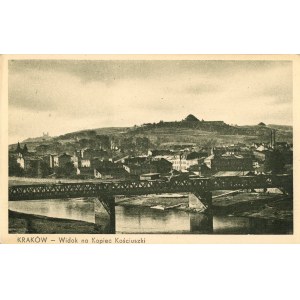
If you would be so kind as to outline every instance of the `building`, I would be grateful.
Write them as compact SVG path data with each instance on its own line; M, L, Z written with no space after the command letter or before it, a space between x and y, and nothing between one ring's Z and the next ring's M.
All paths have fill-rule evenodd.
M156 169L158 174L159 173L163 174L165 173L169 173L172 169L172 163L169 161L163 158L161 159L155 159L151 161L151 163Z
M94 168L94 176L95 178L104 179L126 179L128 176L128 174L124 168L122 163L114 163L110 161L98 161L98 163Z
M76 151L73 156L72 155L71 160L75 168L78 168L80 165L79 164L81 157L77 155Z
M245 157L241 155L224 155L220 156L216 156L212 159L211 164L211 169L213 173L215 173L221 171L249 171L253 169L253 160L249 157Z
M253 153L255 159L260 162L264 162L269 152L269 150L257 151L259 150L254 150Z
M90 168L91 166L91 160L89 159L81 159L80 162L80 167L85 168Z
M72 162L72 156L65 153L61 154L63 155L58 156L58 166L62 168L65 167L66 164Z
M76 174L80 176L82 178L86 179L90 179L94 178L94 169L92 168L76 168Z
M128 165L137 164L142 164L146 162L146 161L150 161L147 156L138 156L134 157L128 157L125 159L124 160L124 164Z
M34 177L42 177L43 173L42 167L43 160L40 158L33 157L29 156L25 156L24 159L24 170L26 175Z
M123 166L123 164L119 162L114 162L107 160L103 161L95 160L93 163L93 167L98 169L105 170L119 170L124 169Z
M25 143L22 150L22 148L19 142L15 151L11 151L9 154L9 161L13 163L14 162L18 165L20 169L19 169L18 173L22 172L21 173L31 177L41 177L46 173L45 170L45 163L42 158L36 155L36 152L32 151L28 151L27 145Z
M207 152L199 151L201 152L192 152L187 151L183 152L180 152L170 157L166 157L164 158L172 163L172 168L177 171L184 172L182 171L187 171L191 166L198 165L203 162L206 156L207 156Z
M192 174L196 175L200 175L201 173L200 166L198 163L197 165L193 165L188 168L188 171Z
M151 164L150 161L146 161L142 163L138 163L132 164L133 163L123 165L124 169L131 175L140 176L141 174L148 173L156 173L157 171L157 167L156 169L155 165Z
M52 169L56 167L58 167L59 162L58 157L58 155L54 154L50 154L45 156L44 155L43 159L46 164Z
M146 181L152 180L156 180L160 178L160 174L158 173L149 173L147 174L141 174L140 176L140 180L148 180Z
M213 154L211 154L211 155L205 158L204 160L204 164L210 169L211 169L212 161L213 160L215 155Z
M157 149L153 150L148 150L148 155L153 157L160 156L168 156L172 155L172 151L170 150L165 149L159 150L161 149Z
M218 172L212 176L215 177L223 177L236 176L240 176L253 175L254 173L255 172L247 171L220 171Z
M95 168L94 171L94 177L98 179L118 179L123 180L127 178L128 177L128 173L126 172L124 168L114 169L101 169Z
M26 154L29 152L26 144L25 143L22 150L22 146L21 148L20 143L18 142L16 150L16 153L19 154L25 155Z
M219 156L225 154L226 154L226 147L215 147L213 148L212 149L211 154L213 154L217 156Z
M22 169L25 169L25 163L23 155L19 152L16 157L16 160L18 164L19 164Z
M212 175L212 171L210 167L207 167L209 166L205 163L203 163L201 164L199 169L200 169L199 175L203 177L210 177Z

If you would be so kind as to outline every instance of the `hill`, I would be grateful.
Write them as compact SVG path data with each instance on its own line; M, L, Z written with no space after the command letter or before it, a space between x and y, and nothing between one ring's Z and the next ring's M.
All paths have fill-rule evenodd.
M140 126L128 127L115 127L101 128L89 130L83 130L45 139L44 137L24 140L22 144L26 143L29 150L34 150L41 154L48 153L59 153L66 152L72 154L76 149L89 148L100 148L110 150L112 145L127 149L127 153L134 150L159 147L166 148L173 144L184 144L193 143L205 147L210 147L216 145L239 143L243 143L250 144L254 142L269 142L271 129L276 129L276 141L283 141L292 142L293 130L292 126L274 125L268 125L262 124L246 126L233 126L221 121L208 121L200 120L191 114L181 121L166 122L162 121L158 123L147 123ZM15 149L17 145L10 145L9 149Z
M269 124L268 127L271 128L278 130L287 131L292 132L293 130L293 126L287 125L281 125Z
M241 143L249 144L255 142L269 142L270 138L271 129L276 129L276 140L292 142L292 132L293 128L291 126L271 125L266 125L262 122L256 125L242 126L235 126L227 124L223 121L209 121L201 120L191 114L181 121L165 122L161 121L158 123L147 123L135 128L128 129L128 134L135 136L138 135L148 137L153 142L160 145L166 145L172 143L193 143L210 146L211 145Z

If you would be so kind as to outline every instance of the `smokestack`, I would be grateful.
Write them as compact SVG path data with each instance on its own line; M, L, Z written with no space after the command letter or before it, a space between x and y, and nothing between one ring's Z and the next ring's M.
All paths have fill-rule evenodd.
M276 139L275 138L275 134L276 132L274 128L273 133L273 148L275 148Z
M271 128L270 142L270 147L273 148L273 132Z

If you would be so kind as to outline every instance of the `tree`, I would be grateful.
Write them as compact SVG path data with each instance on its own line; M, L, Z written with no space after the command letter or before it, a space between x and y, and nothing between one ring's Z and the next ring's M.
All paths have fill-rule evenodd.
M150 140L146 137L137 137L136 140L136 148L139 150L144 151L148 151L148 150L150 146Z
M41 173L42 177L46 177L47 176L51 173L51 169L49 165L43 161L42 163L41 161Z
M91 138L96 137L96 132L94 130L90 130L87 132L87 136Z
M283 173L284 169L285 162L284 155L277 149L273 151L268 153L266 156L265 162L264 164L264 168L266 172L270 172L274 174Z
M79 140L80 147L85 148L83 147L88 147L89 145L89 140L84 138Z
M106 150L110 148L110 139L108 135L97 135L96 137L98 144L100 147L101 148Z
M73 163L71 162L67 162L64 167L64 175L69 176L75 173L75 169Z
M205 148L211 148L216 146L217 144L217 140L213 138L211 139L203 141L205 142L203 143Z
M37 146L35 150L36 150L37 153L46 154L48 151L49 153L49 146L44 144ZM25 146L26 146L25 144L24 148L25 150ZM27 147L26 148L27 150Z
M68 162L62 167L57 167L55 168L55 172L57 176L57 177L61 178L62 177L70 176L75 174L75 168L72 162Z
M14 159L9 159L9 176L23 176L24 172L25 171L21 168L19 163Z

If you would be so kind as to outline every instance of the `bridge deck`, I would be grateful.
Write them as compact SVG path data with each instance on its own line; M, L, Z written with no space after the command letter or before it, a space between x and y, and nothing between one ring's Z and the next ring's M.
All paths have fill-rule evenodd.
M271 188L275 187L287 189L291 189L293 180L291 175L257 175L259 176L221 177L217 177L194 179L163 181L136 181L106 182L93 183L89 182L85 183L42 184L40 185L27 185L13 186L9 187L9 201L48 199L88 197L97 197L103 195L111 196L118 195L139 195L184 192L203 192L217 190L230 190L243 189L266 188Z

